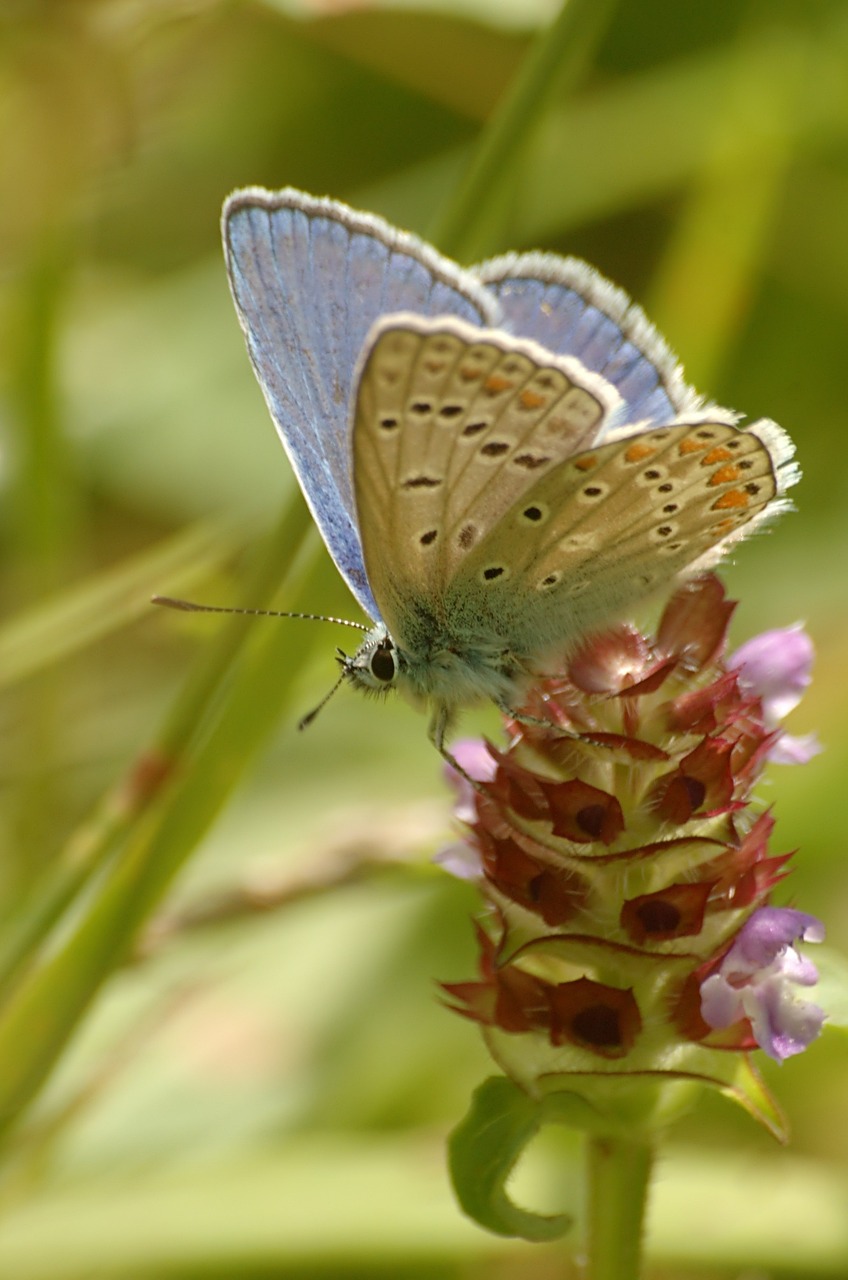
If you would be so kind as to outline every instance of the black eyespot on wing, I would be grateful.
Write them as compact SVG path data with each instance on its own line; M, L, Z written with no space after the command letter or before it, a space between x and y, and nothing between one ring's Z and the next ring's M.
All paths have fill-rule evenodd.
M543 455L535 455L528 453L523 453L515 456L512 460L513 465L521 467L527 470L533 470L551 461L550 457Z
M498 441L491 441L483 445L480 450L480 454L487 457L498 457L503 455L509 451L510 447L509 443Z
M432 544L437 538L439 532L435 529L431 529L420 535L419 541L421 545L428 546Z
M492 581L504 574L504 566L491 566L483 570L483 578L487 581Z

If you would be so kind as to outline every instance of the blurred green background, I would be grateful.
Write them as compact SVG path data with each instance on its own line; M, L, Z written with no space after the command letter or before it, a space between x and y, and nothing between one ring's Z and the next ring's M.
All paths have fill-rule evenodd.
M0 6L0 229L2 365L0 888L9 1016L0 1025L0 1077L21 1071L21 1100L47 1080L25 1122L10 1134L0 1186L0 1272L17 1278L396 1276L411 1280L577 1276L568 1249L497 1241L465 1222L453 1204L444 1168L443 1139L490 1068L474 1029L440 1007L435 982L472 975L474 895L430 866L429 857L450 835L449 799L421 718L400 703L377 705L342 691L305 735L294 726L334 679L334 629L288 622L225 623L150 609L153 591L260 605L285 578L277 606L357 615L307 520L249 366L227 289L217 230L222 197L249 182L331 194L427 235L451 199L483 128L515 78L532 36L557 10L543 0L477 0L451 4L238 3L202 0L6 0ZM719 402L780 421L795 439L804 473L795 514L741 550L724 577L739 600L733 639L804 619L818 647L815 681L789 729L818 733L827 750L805 768L771 770L761 798L777 808L776 851L801 848L784 899L822 916L837 950L848 926L848 868L841 814L847 765L848 358L848 6L840 0L712 0L708 5L618 0L592 48L563 75L468 238L465 261L511 248L547 247L585 257L639 300L684 360L689 380ZM649 1245L652 1278L846 1276L848 1269L848 1050L832 1029L804 1057L763 1071L787 1110L794 1138L786 1151L719 1097L709 1097L674 1134L660 1168ZM519 1189L533 1205L579 1207L579 1147L569 1135L549 1135L528 1160ZM154 901L154 922L132 937ZM495 726L483 712L466 727Z

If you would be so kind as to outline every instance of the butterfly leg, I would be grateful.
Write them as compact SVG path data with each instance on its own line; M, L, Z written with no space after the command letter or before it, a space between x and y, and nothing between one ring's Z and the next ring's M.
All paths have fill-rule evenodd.
M428 728L428 734L432 743L440 753L444 755L444 740L448 728L450 717L448 705L444 701L435 705Z
M428 733L431 741L447 764L458 774L476 791L485 794L485 789L479 781L470 776L445 745L445 737L451 721L451 711L446 703L437 703L428 728Z
M500 712L507 718L519 724L534 727L539 727L558 734L563 737L572 738L578 738L580 735L564 729L553 721L519 712L511 708L507 704L496 700L495 704Z

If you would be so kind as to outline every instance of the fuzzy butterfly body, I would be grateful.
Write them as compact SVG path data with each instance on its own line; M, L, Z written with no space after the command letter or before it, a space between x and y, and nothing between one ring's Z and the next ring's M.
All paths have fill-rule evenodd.
M367 215L292 191L275 194L253 189L231 196L224 211L224 234L233 292L259 381L329 550L375 627L343 669L353 682L369 689L400 688L432 705L431 733L440 748L453 710L484 696L513 709L530 679L545 672L579 642L655 590L715 563L734 542L786 505L781 495L797 477L789 438L771 422L740 429L730 412L705 406L683 381L672 356L640 311L584 264L543 254L512 255L464 272L421 242Z

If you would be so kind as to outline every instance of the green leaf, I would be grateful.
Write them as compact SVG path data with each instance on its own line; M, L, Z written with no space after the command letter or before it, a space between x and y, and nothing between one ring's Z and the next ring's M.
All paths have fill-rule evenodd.
M741 1105L756 1120L762 1124L781 1143L787 1142L789 1137L788 1122L777 1102L762 1080L749 1055L740 1055L736 1060L735 1078L720 1090L725 1096Z
M491 1077L474 1092L470 1111L451 1135L449 1142L450 1171L455 1192L464 1212L482 1226L498 1235L520 1237L535 1242L550 1241L563 1235L572 1226L573 1218L566 1214L540 1215L517 1206L506 1193L506 1184L520 1157L543 1124L549 1121L566 1122L572 1106L582 1110L587 1105L574 1095L557 1094L536 1101L505 1077Z

